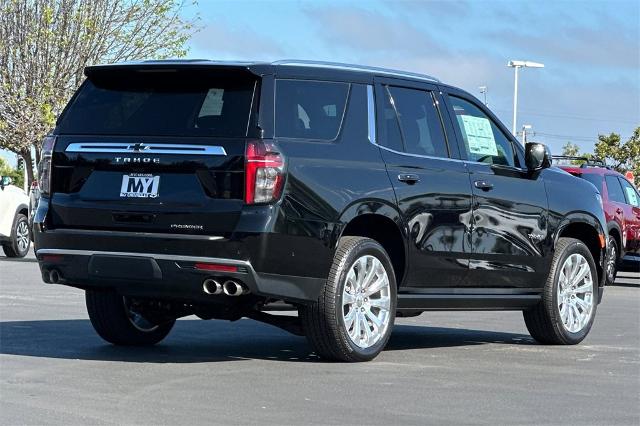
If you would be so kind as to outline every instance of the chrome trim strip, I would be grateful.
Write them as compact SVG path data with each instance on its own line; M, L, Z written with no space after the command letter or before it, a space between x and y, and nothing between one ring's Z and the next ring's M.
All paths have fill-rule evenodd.
M353 71L362 71L382 74L390 76L407 78L411 78L429 81L438 83L441 81L433 76L405 71L382 68L378 67L358 65L333 62L302 60L281 60L270 63L274 65L315 67L320 68L337 69Z
M147 144L111 143L89 142L91 143L72 143L67 146L64 152L79 153L110 153L133 154L162 154L185 155L206 155L227 156L226 150L222 146L204 145L171 144L155 143Z
M185 239L198 240L215 241L224 239L224 237L219 236L196 234L181 234L163 233L116 231L98 230L74 229L54 229L52 230L48 230L47 233L54 234L80 235L89 236L94 235L98 236L121 237L143 237L150 238L173 239Z
M378 144L371 141L372 144L381 149L401 155L405 156L421 158L440 160L446 161L466 163L470 163L467 160L455 159L447 157L441 157L424 155L402 152L400 152ZM486 164L484 163L475 163L478 164Z
M215 263L233 265L239 265L247 267L251 271L253 271L251 264L247 261L220 258L204 257L177 255L150 253L124 252L84 250L58 249L40 249L36 251L36 255L43 255L47 254L56 255L75 255L82 256L103 255L120 256L135 257L152 258L158 260L196 262Z
M376 126L375 105L374 94L372 85L367 85L367 101L368 123L368 138L371 143L376 143Z

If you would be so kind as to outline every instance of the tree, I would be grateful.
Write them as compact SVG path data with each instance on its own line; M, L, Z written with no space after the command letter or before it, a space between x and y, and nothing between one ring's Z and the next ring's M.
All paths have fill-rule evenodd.
M622 143L620 135L615 133L607 135L599 135L594 151L596 156L603 160L617 171L624 174L627 170L634 173L636 186L640 185L640 127L637 127L631 137L626 142Z
M20 188L24 187L23 186L24 180L24 176L23 172L11 167L4 158L0 157L0 176L7 176L11 177L14 185Z
M82 81L84 66L99 63L110 63L138 59L158 59L184 56L186 52L185 44L196 29L197 16L192 19L184 19L185 3L179 0L0 0L0 148L7 149L23 157L27 168L29 183L33 180L33 168L32 147L36 147L36 161L40 161L37 145L54 126L56 117Z
M580 153L580 148L578 145L571 142L567 142L563 147L562 155L566 156L577 157L583 157L589 159L592 157L592 154L586 153ZM571 160L571 164L578 165L585 163L585 160Z

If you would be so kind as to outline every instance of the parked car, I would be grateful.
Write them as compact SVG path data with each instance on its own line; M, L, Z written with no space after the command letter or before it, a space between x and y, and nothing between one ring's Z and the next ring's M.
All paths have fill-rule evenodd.
M86 80L59 119L55 131L44 140L40 203L35 217L35 244L43 280L85 289L88 314L97 333L111 343L123 345L156 344L168 334L178 317L194 314L202 318L234 320L247 316L306 336L321 358L360 362L374 358L387 344L396 316L412 316L428 310L521 310L532 337L546 344L575 344L584 339L592 326L603 291L607 228L599 194L593 185L552 167L548 149L540 144L521 145L492 113L472 95L429 76L377 68L316 62L224 63L209 61L152 61L86 68ZM283 301L299 313L298 317L267 313L273 301Z
M557 156L554 160L565 162L560 167L571 174L591 182L602 194L603 202L609 237L608 246L606 273L607 284L612 284L615 280L618 268L624 265L635 271L640 271L640 196L637 189L631 184L625 176L606 166L603 161L579 157ZM581 165L572 164L576 162L582 162Z
M2 176L0 179L0 243L6 256L9 257L24 257L28 252L30 247L31 241L28 223L28 208L29 198L22 189L12 185L12 179L8 176Z
M31 185L29 196L29 228L32 232L33 228L33 219L37 210L37 206L39 201L40 195L39 181L34 180ZM30 233L33 235L33 232Z

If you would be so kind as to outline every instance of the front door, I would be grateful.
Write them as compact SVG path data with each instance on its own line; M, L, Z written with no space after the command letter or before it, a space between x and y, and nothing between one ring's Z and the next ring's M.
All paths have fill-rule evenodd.
M408 269L403 287L446 287L462 285L467 274L470 251L469 224L471 213L471 192L467 170L459 157L457 147L448 144L443 120L439 110L439 94L434 86L417 83L399 83L394 80L381 80L376 88L379 135L378 141L397 200L409 238ZM451 132L451 123L447 120L447 127Z
M450 114L455 125L462 154L467 160L473 194L472 249L468 285L476 287L505 287L538 288L543 284L548 273L548 260L544 248L551 237L548 232L548 205L545 187L541 174L531 174L524 170L523 153L515 140L509 135L494 117L474 100L457 91L452 91L446 95Z

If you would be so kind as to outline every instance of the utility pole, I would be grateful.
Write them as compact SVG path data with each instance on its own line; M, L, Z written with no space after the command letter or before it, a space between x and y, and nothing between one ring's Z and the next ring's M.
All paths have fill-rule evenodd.
M527 142L527 130L531 130L532 128L532 126L528 124L526 124L522 126L523 144L526 144Z
M480 93L483 94L484 100L485 107L486 106L488 106L487 99L487 94L488 90L487 86L479 86Z

